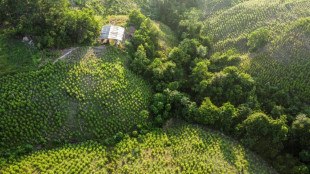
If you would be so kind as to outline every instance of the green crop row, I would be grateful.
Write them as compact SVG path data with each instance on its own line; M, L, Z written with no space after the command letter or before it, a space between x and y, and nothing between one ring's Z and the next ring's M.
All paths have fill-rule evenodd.
M98 143L92 141L76 145L67 145L59 149L39 151L18 159L14 159L6 162L0 170L1 173L62 173L261 173L276 173L271 169L261 159L236 142L218 133L212 132L193 125L176 123L174 126L165 130L156 130L136 138L126 137L112 148L108 148Z
M81 140L97 138L106 138L115 135L117 132L130 130L133 126L143 123L148 118L143 118L138 114L147 108L150 102L149 100L152 94L148 84L125 68L123 63L114 55L110 54L110 62L102 59L91 53L74 60L80 60L70 64L63 61L59 61L54 64L50 63L40 70L27 73L20 73L13 76L5 76L0 78L0 130L1 146L8 147L27 143L32 144L46 143L50 140L75 142Z

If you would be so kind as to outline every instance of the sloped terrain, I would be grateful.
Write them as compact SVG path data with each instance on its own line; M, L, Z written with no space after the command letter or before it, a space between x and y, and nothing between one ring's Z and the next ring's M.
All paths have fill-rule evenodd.
M150 86L141 79L126 69L125 65L126 59L125 55L112 48L105 52L97 48L86 48L76 49L69 57L54 64L49 63L39 70L26 73L19 73L13 76L5 76L0 78L0 92L1 96L0 103L0 125L1 133L0 135L2 147L10 147L28 143L32 144L67 141L72 142L89 139L94 139L110 137L119 132L124 132L129 130L133 127L146 121L147 118L140 116L140 112L148 107L151 94Z
M310 5L309 1L305 0L299 0L295 1L289 0L255 0L239 1L237 2L232 0L228 1L221 1L217 2L210 0L206 2L206 8L202 10L205 11L205 29L209 35L214 37L214 51L223 51L234 48L241 52L247 52L247 36L252 32L261 27L279 27L282 29L289 25L290 21L295 21L303 17L308 17L310 13L309 9Z
M205 2L205 9L202 9L205 16L204 29L214 40L214 46L212 52L224 52L230 49L233 49L242 54L245 58L240 67L244 72L248 73L254 77L259 77L262 83L268 82L272 85L277 86L297 96L304 101L309 102L310 98L309 94L310 74L308 73L310 57L310 36L309 31L310 1L298 0L294 1L288 0L278 0L264 1L253 0L235 1L231 0L215 1L209 0ZM259 28L265 28L269 33L270 37L266 45L253 52L249 53L248 36Z
M4 164L0 170L3 174L10 173L60 173L64 172L81 173L91 173L95 172L102 173L177 173L185 172L202 173L277 173L272 169L262 160L254 154L246 149L238 143L229 138L218 133L203 129L197 126L183 123L178 123L171 127L164 130L157 130L138 137L126 137L112 148L108 148L98 143L92 141L75 145L67 145L58 149L39 151Z
M265 46L265 48L257 53L250 54L247 59L245 59L241 66L241 69L255 77L259 77L262 82L265 83L269 82L271 84L286 90L295 95L306 102L310 102L310 77L310 71L309 73L310 65L310 35L309 31L310 27L310 18L302 18L295 22L294 22L274 38L270 43Z
M9 39L28 36L34 39L37 53L18 42L15 46L0 39L0 65L5 75L0 75L0 173L260 173L305 173L309 173L310 165L310 118L310 87L309 59L310 37L310 2L306 0L185 0L172 1L152 0L69 0L49 1L20 1L15 4L5 1L1 2L0 19L8 20L1 25ZM127 28L122 45L115 46L113 40L110 46L99 45L98 34L102 25L117 25ZM42 61L39 55L50 54L49 58ZM227 137L223 133L234 138Z

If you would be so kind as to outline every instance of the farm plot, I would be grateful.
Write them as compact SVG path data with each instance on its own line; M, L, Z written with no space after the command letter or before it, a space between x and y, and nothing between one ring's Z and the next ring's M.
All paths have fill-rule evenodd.
M121 54L114 54L106 53L105 56L110 58L106 60L98 57L84 48L84 51L78 50L67 60L54 63L49 63L39 70L26 73L20 73L13 76L9 75L0 78L0 137L2 147L7 147L16 146L24 144L44 144L51 141L55 142L65 141L74 142L83 140L104 138L112 136L119 132L124 132L129 130L138 124L145 122L148 118L142 118L139 113L148 107L150 98L152 94L151 87L141 79L132 73L124 67L123 57L116 57ZM75 59L69 63L71 59Z
M67 145L61 148L52 150L36 152L18 159L13 160L4 165L0 172L5 173L43 173L60 173L64 172L75 173L192 173L257 173L261 174L268 173L276 173L273 169L268 166L263 160L231 139L218 133L203 129L197 126L181 123L165 130L159 129L136 138L127 136L120 142L111 148L107 148L99 143L93 142L88 142L77 145Z

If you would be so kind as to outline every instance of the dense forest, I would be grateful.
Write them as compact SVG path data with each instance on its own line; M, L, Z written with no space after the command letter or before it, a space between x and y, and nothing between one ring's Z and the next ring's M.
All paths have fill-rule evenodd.
M305 0L122 0L0 0L0 173L260 173L310 174L310 1ZM125 36L120 45L102 45L99 38L102 25L117 25L125 28Z

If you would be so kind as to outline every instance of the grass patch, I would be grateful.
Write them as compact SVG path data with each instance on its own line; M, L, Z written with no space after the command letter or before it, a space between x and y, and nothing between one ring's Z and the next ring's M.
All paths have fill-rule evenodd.
M178 39L175 33L166 25L161 22L157 21L153 21L154 26L158 29L159 35L159 40L162 44L164 47L164 48L168 47L172 47L172 48L178 45L179 43Z
M105 25L113 25L118 26L125 27L129 18L128 15L109 15L111 16L107 16L103 21L102 24Z
M24 72L28 71L33 70L36 68L36 64L34 63L33 59L35 55L35 51L28 48L25 44L18 40L12 38L8 38L5 34L0 34L0 76L6 75L7 74L11 74L19 72Z

